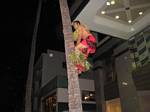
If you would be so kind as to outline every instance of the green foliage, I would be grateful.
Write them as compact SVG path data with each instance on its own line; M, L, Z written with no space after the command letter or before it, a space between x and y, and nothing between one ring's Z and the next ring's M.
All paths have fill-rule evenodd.
M91 65L87 60L87 59L83 53L79 51L74 51L69 54L69 59L75 64L80 64L84 66L86 72L87 71L92 67Z

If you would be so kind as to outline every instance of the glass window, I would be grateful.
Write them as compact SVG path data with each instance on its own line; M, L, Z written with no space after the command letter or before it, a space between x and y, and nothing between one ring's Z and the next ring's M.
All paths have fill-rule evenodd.
M44 111L45 112L56 112L56 95L53 95L48 97L43 101L44 109L43 107Z

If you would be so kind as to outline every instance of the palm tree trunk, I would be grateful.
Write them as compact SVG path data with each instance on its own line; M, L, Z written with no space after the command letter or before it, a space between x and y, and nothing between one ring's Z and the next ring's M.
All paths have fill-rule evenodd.
M73 50L74 52L74 44L72 36L71 19L70 20L69 10L67 2L67 0L59 0L60 7L62 18L63 29L65 45L65 50L67 66L68 85L68 98L69 108L69 112L82 112L82 106L81 95L79 85L78 75L76 69L75 71L75 66L73 64L69 59L69 55Z
M26 83L26 87L25 102L25 112L32 112L32 89L33 73L33 69L35 56L36 42L37 34L38 30L38 26L40 18L41 9L42 5L42 0L39 0L39 4L38 6L36 18L36 22L34 27L33 38L32 36L31 50L29 62L28 74Z

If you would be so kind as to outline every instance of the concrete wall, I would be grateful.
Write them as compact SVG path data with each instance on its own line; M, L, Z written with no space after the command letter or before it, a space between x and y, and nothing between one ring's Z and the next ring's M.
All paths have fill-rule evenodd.
M79 79L80 89L83 90L95 91L94 82L94 80L89 80L83 79Z
M66 71L63 67L63 62L65 62L65 54L62 52L55 51L51 50L48 50L47 54L44 54L43 57L43 61L42 76L42 87L45 85L52 79L56 76L59 75L66 75Z
M79 80L80 88L81 92L83 90L91 91L95 91L95 90L94 87L95 89L94 84L94 80L80 79ZM57 91L57 102L68 102L68 90L65 88L58 88Z
M131 52L127 51L125 52L120 55L116 57L116 62L115 62L117 74L118 83L120 98L122 110L122 112L140 112L140 109L139 102L136 89L132 76L132 62L130 57L130 53ZM125 44L123 44L123 45L119 47L119 48L115 50L115 52L119 51L121 49L125 49ZM127 48L127 45L126 46Z

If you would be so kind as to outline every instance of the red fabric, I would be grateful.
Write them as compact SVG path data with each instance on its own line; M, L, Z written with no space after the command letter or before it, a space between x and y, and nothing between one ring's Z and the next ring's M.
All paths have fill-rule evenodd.
M81 45L82 44L87 47L87 51L86 54L88 57L88 54L92 54L95 53L96 49L96 46L90 46L89 42L90 43L91 43L95 44L96 42L96 40L94 36L92 35L88 35L90 36L86 39L84 39L81 41Z
M82 44L88 48L84 48L80 49L83 54L85 54L85 59L87 59L89 55L90 54L91 54L95 53L96 49L96 40L94 36L93 35L89 35L87 38L82 40L81 43ZM80 64L77 64L75 65L79 73L79 74L85 71L85 67L84 66Z

